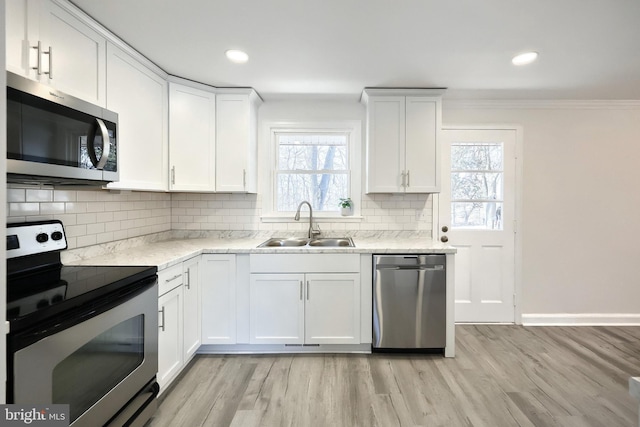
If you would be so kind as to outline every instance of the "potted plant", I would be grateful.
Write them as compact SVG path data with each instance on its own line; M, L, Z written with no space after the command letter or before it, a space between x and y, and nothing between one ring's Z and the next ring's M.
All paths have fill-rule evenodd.
M353 201L349 198L340 198L339 205L341 209L341 215L344 216L348 216L353 215Z

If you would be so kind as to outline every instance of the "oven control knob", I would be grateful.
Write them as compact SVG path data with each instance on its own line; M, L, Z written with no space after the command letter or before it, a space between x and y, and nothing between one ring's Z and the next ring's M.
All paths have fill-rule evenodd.
M58 231L54 231L51 235L52 240L56 241L61 240L63 236L62 232Z
M48 241L49 240L49 236L45 233L38 233L36 237L37 242L42 243L44 243Z
M37 308L40 309L44 308L50 305L49 301L46 299L42 299L38 301L36 305Z

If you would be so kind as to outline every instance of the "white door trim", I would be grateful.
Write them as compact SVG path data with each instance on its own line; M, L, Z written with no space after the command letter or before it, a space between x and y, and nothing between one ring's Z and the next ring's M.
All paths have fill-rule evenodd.
M522 213L523 199L522 195L523 185L523 128L521 125L509 124L479 124L459 125L443 124L442 130L512 130L516 132L515 163L515 203L514 246L515 250L514 257L514 270L515 274L514 281L515 304L514 309L514 322L518 325L522 325ZM434 240L440 238L439 195L433 198L433 230L435 230Z

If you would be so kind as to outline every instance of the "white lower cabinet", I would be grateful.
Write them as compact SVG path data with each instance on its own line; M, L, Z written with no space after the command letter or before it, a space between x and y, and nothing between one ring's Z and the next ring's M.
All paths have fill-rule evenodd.
M305 309L305 344L360 344L360 275L355 273L347 274L306 274Z
M200 256L196 256L181 263L158 272L159 293L158 308L159 312L158 353L158 370L157 379L162 393L178 375L199 349L201 341L200 280Z
M230 254L203 254L201 261L201 276L202 338L202 344L236 344L236 255Z
M183 351L184 360L185 364L194 356L201 343L201 307L200 300L201 296L200 267L201 262L200 255L189 260L183 262L184 311L183 326L183 336L184 338Z
M251 274L250 285L250 344L358 344L360 340L360 275L356 273L310 273L308 274Z
M304 344L304 274L252 274L250 281L250 344Z
M158 369L157 380L161 390L164 391L171 381L176 377L183 367L183 287L181 285L164 294L159 297L159 318L158 357Z

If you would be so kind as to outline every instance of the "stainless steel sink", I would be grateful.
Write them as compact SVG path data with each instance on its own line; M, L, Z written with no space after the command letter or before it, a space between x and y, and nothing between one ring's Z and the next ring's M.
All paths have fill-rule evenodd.
M272 238L259 245L258 248L267 247L342 247L355 247L353 240L349 237L345 237L341 238L315 238L311 239L307 238Z
M307 244L310 246L339 247L355 247L352 239L348 237L343 238L321 238L313 239Z
M272 238L257 246L260 247L288 247L305 246L309 242L309 238Z

